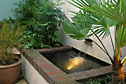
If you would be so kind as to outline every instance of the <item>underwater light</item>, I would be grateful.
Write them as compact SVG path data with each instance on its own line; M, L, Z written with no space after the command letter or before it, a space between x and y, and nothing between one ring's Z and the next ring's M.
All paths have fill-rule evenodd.
M75 58L70 58L69 60L69 64L67 68L67 70L70 70L74 68L78 65L82 64L85 60L84 58L80 57L73 57Z

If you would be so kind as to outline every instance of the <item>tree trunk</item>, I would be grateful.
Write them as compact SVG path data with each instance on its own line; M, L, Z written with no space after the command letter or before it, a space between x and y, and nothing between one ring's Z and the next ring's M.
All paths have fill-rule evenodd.
M124 82L125 76L124 68L125 62L121 64L121 62L116 59L115 58L113 65L113 69L112 80L112 84L122 84Z

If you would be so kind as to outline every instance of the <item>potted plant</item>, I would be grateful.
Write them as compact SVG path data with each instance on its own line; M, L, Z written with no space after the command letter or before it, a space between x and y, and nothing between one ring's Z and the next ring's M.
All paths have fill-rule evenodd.
M125 76L124 65L126 60L126 56L122 61L121 59L122 55L121 54L121 50L126 44L126 1L124 0L71 0L74 2L68 2L80 9L80 12L72 12L76 14L72 19L74 21L72 22L68 20L64 21L62 24L64 32L65 32L71 35L69 36L75 39L82 39L86 38L91 39L93 43L97 45L109 58L110 59L113 66L112 80L112 84L120 84L124 82ZM111 56L107 49L105 45L103 44L102 39L107 38L105 37L109 37L111 41L111 44L113 48L113 55L115 56ZM111 27L114 27L115 34L114 39L113 39L110 31ZM96 36L97 39L99 40L100 44L99 44L89 37L93 35ZM112 58L113 57L115 58Z
M11 24L9 20L4 20L0 22L1 26L0 27L1 28L0 31L0 84L2 83L3 84L14 84L18 79L20 75L21 69L20 71L21 60L15 53L14 55L13 48L18 48L18 47L22 42L21 35L25 27L18 27L16 24L18 23L12 24Z

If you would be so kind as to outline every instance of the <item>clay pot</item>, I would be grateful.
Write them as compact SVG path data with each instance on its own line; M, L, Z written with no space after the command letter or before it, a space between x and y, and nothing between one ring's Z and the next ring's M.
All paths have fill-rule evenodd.
M20 60L16 62L16 63L8 65L0 65L0 84L14 84L18 81L21 71L21 65L20 67L21 63L21 59L18 59Z

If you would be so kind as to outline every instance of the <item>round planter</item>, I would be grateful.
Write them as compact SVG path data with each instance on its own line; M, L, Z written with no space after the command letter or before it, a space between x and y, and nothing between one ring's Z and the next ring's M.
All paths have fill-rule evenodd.
M18 81L21 71L21 65L20 67L21 63L21 59L18 59L20 60L16 62L16 63L8 65L0 65L0 84L14 84Z

